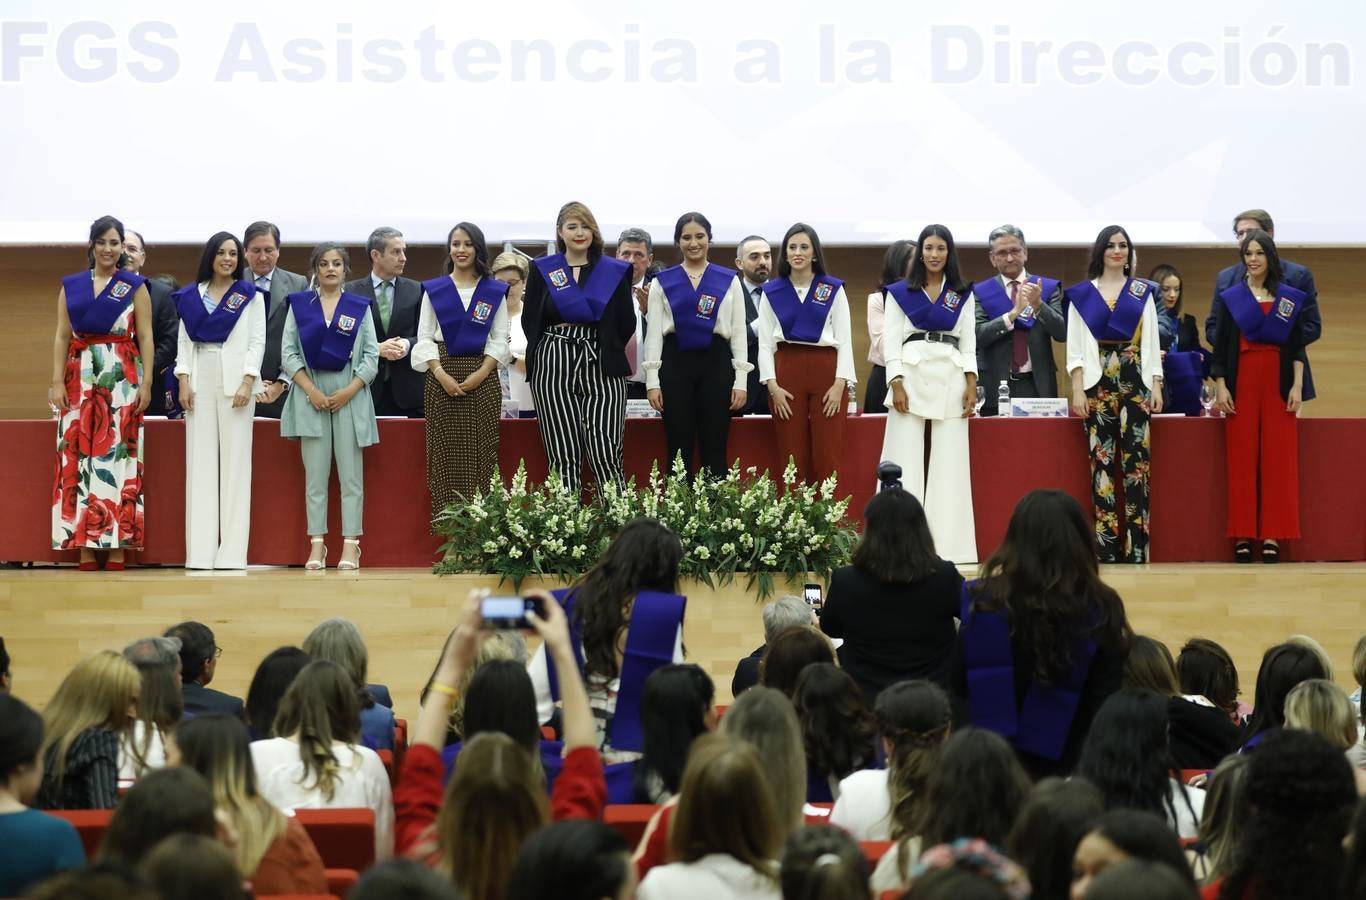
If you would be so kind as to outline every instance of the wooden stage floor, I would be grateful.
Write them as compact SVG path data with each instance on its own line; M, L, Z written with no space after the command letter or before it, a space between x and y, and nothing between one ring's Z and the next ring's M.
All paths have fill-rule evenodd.
M83 573L67 568L0 569L0 632L11 655L15 694L41 708L71 665L82 656L103 649L114 649L188 618L209 623L223 652L213 687L242 697L259 659L279 645L300 644L313 625L330 616L343 616L358 624L370 649L370 680L390 685L400 717L415 718L419 694L470 586L490 581L470 576L439 578L421 569L377 569L351 573L304 573L301 569L255 568L241 574L190 573L179 569L136 569L121 573ZM1259 658L1266 647L1298 632L1318 638L1332 656L1339 684L1352 690L1351 652L1366 623L1366 563L1261 565L1183 564L1105 568L1104 578L1123 595L1134 630L1164 640L1174 653L1191 635L1213 638L1229 649L1238 667L1245 700L1251 703ZM732 600L725 612L702 621L702 609L692 607L685 637L691 659L706 667L716 682L718 701L726 702L735 661L763 643L758 605L751 596Z

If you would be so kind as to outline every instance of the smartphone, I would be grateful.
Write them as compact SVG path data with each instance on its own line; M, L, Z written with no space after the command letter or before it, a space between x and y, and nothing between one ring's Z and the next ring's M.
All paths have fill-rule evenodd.
M822 586L818 583L806 583L804 586L804 598L808 605L816 609L820 609L823 605L822 590Z
M526 612L534 612L539 617L544 617L544 610L542 602L539 598L527 598L515 596L493 596L482 599L480 610L484 628L503 630L529 629L533 627L526 616Z

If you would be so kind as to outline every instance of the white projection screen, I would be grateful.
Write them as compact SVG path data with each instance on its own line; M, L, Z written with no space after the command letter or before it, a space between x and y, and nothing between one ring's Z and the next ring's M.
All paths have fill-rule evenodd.
M493 240L548 238L559 204L574 198L590 204L608 234L636 224L668 237L677 215L696 208L711 217L719 242L756 232L776 237L795 220L811 222L830 243L880 244L942 221L965 241L979 242L1003 220L1024 226L1032 242L1088 242L1105 223L1124 223L1139 243L1227 241L1232 213L1251 206L1270 209L1285 243L1366 243L1366 190L1362 190L1366 5L1357 0L1282 2L959 3L546 0L426 3L289 0L252 4L5 1L0 7L0 243L81 242L93 217L112 212L156 241L193 242L262 217L280 223L288 242L359 238L379 223L400 227L411 241L439 241L458 219L478 222Z

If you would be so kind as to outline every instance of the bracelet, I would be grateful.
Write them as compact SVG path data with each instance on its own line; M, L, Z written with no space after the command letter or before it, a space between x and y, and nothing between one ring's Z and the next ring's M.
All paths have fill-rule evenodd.
M461 695L456 688L433 680L429 685L429 690L448 696L454 699L458 699Z

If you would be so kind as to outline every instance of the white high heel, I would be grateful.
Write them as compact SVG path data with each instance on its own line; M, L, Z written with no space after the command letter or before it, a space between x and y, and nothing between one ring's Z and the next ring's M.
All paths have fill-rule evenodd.
M344 539L342 543L356 547L356 557L355 561L344 559L340 560L336 567L339 570L358 570L360 567L359 561L361 552L359 539Z
M325 539L319 538L310 538L310 543L314 547L322 544L323 548L322 556L316 559L311 558L307 561L304 567L306 571L318 571L325 568L327 552L326 553Z

